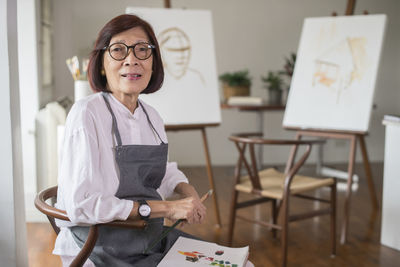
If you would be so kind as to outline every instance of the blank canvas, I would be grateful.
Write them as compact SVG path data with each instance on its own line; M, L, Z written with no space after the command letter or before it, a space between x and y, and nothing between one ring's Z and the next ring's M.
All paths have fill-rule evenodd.
M159 43L162 56L165 74L165 79L161 90L152 94L139 96L142 100L156 108L167 125L202 124L212 124L221 122L220 102L219 98L217 72L211 12L204 10L191 10L127 7L126 13L135 14L149 22L153 27Z
M384 36L386 21L386 15L363 15L357 16L310 18L305 19L303 26L294 72L283 122L284 127L307 129L338 130L364 132L368 131L371 113L380 57Z

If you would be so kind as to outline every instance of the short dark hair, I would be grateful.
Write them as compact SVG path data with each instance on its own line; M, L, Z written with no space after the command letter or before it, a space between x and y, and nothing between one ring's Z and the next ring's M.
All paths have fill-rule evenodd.
M149 38L149 42L155 46L153 53L152 76L147 87L141 93L148 94L158 91L162 86L164 78L164 71L161 56L157 39L151 26L149 23L135 15L129 14L124 14L114 18L105 25L101 30L98 35L94 48L91 52L88 67L88 78L90 85L93 90L98 92L102 91L106 92L110 92L107 88L107 80L105 75L101 73L103 69L103 58L104 52L103 48L109 45L111 39L115 35L135 27L141 27L145 32Z

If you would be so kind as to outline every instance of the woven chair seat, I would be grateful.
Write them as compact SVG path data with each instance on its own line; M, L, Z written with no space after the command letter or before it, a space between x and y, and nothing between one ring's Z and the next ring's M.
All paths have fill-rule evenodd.
M260 192L262 196L281 200L283 197L285 174L280 172L273 168L269 168L263 170L259 172L260 181L262 188L261 192ZM318 188L331 185L335 182L333 178L317 178L306 176L299 175L295 175L291 184L290 188L291 194L295 194L304 192L312 190ZM253 188L249 175L242 177L240 182L235 186L236 190L247 193L252 193Z

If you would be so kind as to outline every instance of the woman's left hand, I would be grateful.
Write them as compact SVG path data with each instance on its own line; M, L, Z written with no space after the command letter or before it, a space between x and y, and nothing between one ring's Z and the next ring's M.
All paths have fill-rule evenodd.
M189 201L191 206L191 210L186 214L186 220L181 224L182 226L187 223L190 224L202 223L204 220L206 216L206 208L202 202L197 192L192 185L185 183L179 183L175 189L176 192L186 197L187 198L180 200L183 201Z
M187 223L192 224L197 224L195 223L201 224L204 220L206 216L206 208L198 196L197 197L193 197L192 203L193 207L193 211L189 214L187 214L191 216L190 217L186 219Z

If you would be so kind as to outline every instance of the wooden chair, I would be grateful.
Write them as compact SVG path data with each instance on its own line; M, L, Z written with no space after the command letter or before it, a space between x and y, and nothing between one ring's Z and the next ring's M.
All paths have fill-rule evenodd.
M311 151L312 144L325 142L322 140L272 140L263 139L261 133L244 133L230 136L229 139L234 142L239 152L239 157L235 171L235 183L233 187L233 195L231 203L229 228L228 233L228 244L232 244L235 221L236 217L271 228L273 232L273 236L276 237L276 230L281 230L281 236L282 266L287 266L288 235L289 231L287 223L322 215L330 214L330 222L331 252L334 256L336 252L336 179L332 178L328 178L322 179L298 175L297 172L304 163L309 155ZM292 145L292 149L284 173L279 172L273 168L258 170L257 166L254 145ZM305 199L329 203L330 205L326 208L310 211L306 213L293 215L289 215L289 203L290 197L299 197ZM236 210L261 203L271 201L271 222L267 222L236 215ZM330 199L322 199L307 195L302 195L301 193L317 189L323 187L330 187ZM254 199L245 201L238 203L238 196L239 192L258 196ZM293 165L297 150L299 146L305 147L305 151L298 161ZM248 175L241 175L243 164L245 166ZM281 223L278 223L278 218L279 212L281 217ZM247 160L246 155L250 157L250 162ZM245 153L248 145L249 152Z
M115 221L108 223L92 225L90 227L88 237L83 247L70 266L75 267L83 266L93 249L95 245L96 241L98 237L98 227L102 225L117 227L134 228L138 228L142 229L146 227L146 222L142 220L128 220L126 221ZM36 208L46 215L57 235L60 230L55 223L55 218L66 221L70 221L65 211L56 208L46 202L46 200L52 200L53 203L57 196L57 191L58 187L55 186L39 192L34 201Z

